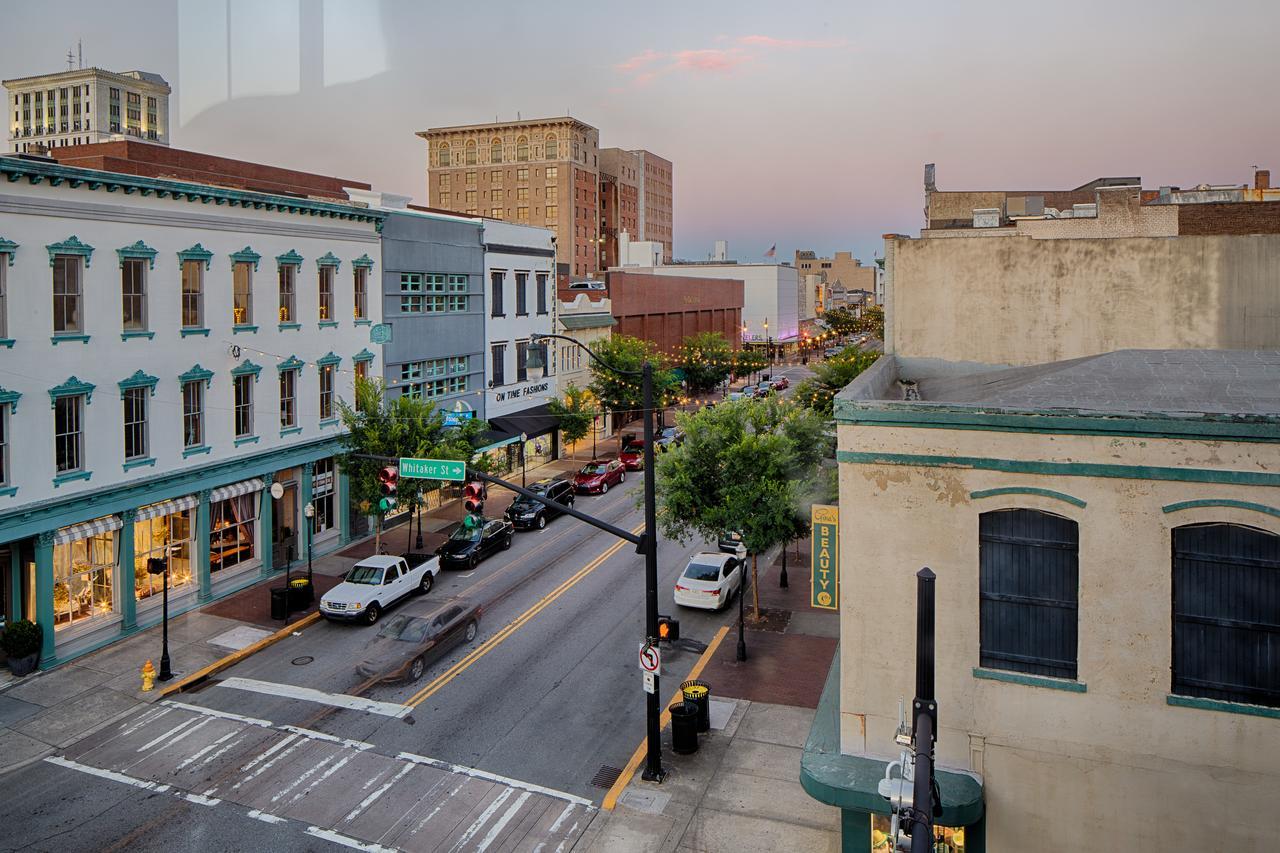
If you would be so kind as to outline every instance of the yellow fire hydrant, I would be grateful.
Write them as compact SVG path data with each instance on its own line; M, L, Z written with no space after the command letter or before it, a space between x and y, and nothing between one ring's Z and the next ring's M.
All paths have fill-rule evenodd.
M141 670L142 688L144 692L153 690L156 673L152 662L149 658L143 666Z

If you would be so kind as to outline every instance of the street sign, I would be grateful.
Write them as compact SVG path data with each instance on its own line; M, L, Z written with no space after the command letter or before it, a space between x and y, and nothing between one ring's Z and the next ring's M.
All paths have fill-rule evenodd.
M656 681L654 673L648 672L647 671L642 673L643 679L644 691L647 693L652 694L656 692Z
M407 478L445 480L454 481L465 481L465 462L454 460L421 459L401 457L399 461L399 476Z
M473 419L475 415L475 411L450 411L445 413L443 425L446 427L460 427L463 421Z
M651 645L646 642L641 642L639 648L639 666L642 672L659 676L661 663L660 652L656 645Z
M811 607L833 610L839 610L839 507L814 504L811 511L812 549L811 584Z

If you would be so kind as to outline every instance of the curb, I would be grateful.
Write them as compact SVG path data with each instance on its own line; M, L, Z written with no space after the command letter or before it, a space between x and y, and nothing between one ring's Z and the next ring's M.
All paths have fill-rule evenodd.
M139 707L145 704L140 702L132 707L123 710L75 735L75 740L71 742L73 744L83 740L138 711ZM47 749L29 758L6 767L0 769L0 777L21 769L34 765L55 754L65 751L66 747L50 746Z
M163 698L180 693L188 688L266 648L292 635L293 632L303 630L321 619L321 614L317 611L308 615L292 625L288 625L267 637L210 664L175 683L167 685L160 690L157 698Z

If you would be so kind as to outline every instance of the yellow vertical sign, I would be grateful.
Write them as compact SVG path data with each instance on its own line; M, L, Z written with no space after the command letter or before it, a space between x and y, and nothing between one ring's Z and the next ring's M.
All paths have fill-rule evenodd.
M826 505L813 505L811 509L811 523L812 537L811 606L817 608L839 610L839 507Z

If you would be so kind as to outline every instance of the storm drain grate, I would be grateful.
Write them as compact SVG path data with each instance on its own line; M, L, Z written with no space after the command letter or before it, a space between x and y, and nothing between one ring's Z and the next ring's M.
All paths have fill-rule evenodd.
M591 780L591 785L599 788L608 790L616 783L622 772L621 768L614 767L607 765L603 765Z

